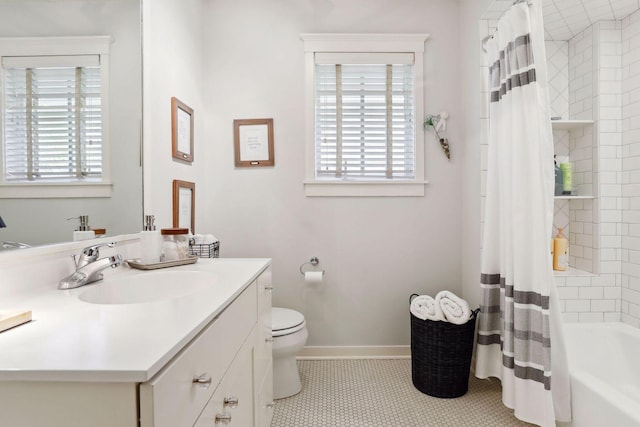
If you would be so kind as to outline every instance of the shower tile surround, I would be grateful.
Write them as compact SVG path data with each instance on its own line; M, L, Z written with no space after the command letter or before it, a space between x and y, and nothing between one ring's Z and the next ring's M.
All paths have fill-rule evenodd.
M593 199L556 200L554 218L555 226L570 224L569 231L571 265L581 269L555 275L563 318L569 322L623 321L640 328L640 14L638 1L583 1L589 25L568 25L565 21L569 15L552 12L561 5L567 10L582 2L574 1L543 0L552 115L565 118L594 120L594 125L571 131L554 131L555 148L559 158L569 154L574 167L574 182L579 194L597 196ZM488 126L487 108L482 108L482 208L484 212ZM480 20L480 39L495 32L497 20ZM488 98L487 79L488 64L483 56L482 71L483 105ZM502 10L491 12L497 18L512 1L502 1ZM568 98L564 98L563 83L565 72L567 76ZM555 21L562 20L565 30Z

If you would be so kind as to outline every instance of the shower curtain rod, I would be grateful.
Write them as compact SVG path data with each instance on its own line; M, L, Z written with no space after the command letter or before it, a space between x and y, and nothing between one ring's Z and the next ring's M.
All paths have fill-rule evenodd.
M489 39L493 38L493 37L495 33L490 35L486 36L482 39L481 44L482 49L485 53L487 52L486 48L486 44ZM526 2L527 6L531 7L532 5L533 0L514 0L512 5L517 5L515 4Z

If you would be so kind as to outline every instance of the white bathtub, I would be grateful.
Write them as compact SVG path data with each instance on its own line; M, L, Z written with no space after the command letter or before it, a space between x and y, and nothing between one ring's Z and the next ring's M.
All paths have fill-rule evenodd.
M582 324L564 324L571 381L573 422L569 423L558 423L558 426L587 427L640 427L640 330L622 323L584 323Z

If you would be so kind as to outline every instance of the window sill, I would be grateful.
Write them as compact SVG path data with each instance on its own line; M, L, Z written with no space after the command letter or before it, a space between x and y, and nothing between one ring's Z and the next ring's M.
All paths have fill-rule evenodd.
M113 183L43 183L37 184L29 183L19 184L0 184L0 199L48 198L105 198L112 196Z
M369 182L319 181L304 181L305 196L310 197L420 197L425 195L425 187L428 181L403 181L391 182L373 181Z

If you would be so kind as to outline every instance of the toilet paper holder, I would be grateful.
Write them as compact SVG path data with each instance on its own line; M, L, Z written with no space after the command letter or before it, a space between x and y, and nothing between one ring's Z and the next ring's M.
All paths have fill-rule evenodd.
M304 276L305 275L305 271L303 269L304 266L309 264L315 267L316 266L319 264L319 260L318 258L314 256L309 261L302 264L301 264L299 269L301 274ZM324 270L322 270L323 276L324 274Z

